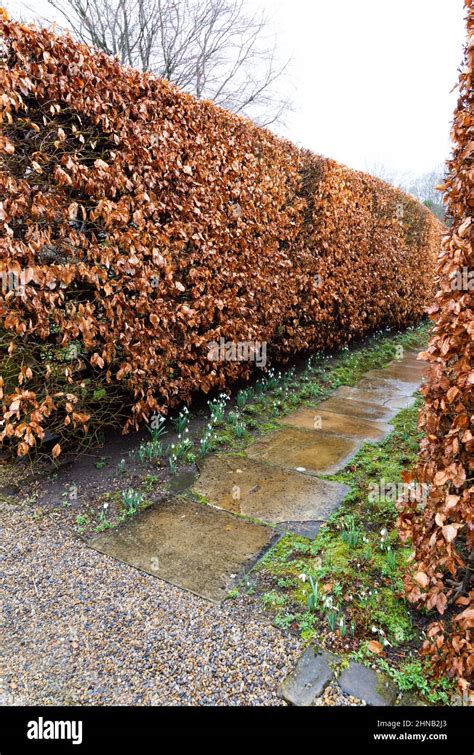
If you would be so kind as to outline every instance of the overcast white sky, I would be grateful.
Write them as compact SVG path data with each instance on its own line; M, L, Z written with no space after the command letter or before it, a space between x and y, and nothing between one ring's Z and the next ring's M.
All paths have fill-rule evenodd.
M253 5L265 6L274 19L282 52L293 57L292 71L295 109L280 132L297 143L356 168L367 170L379 163L395 174L417 174L429 171L444 162L450 153L449 131L457 94L449 92L456 82L465 38L463 0L247 0ZM26 20L44 14L54 17L45 0L0 0L14 17L21 14Z

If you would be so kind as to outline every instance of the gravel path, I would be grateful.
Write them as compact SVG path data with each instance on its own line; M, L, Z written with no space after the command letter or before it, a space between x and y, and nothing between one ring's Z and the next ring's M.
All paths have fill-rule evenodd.
M278 685L295 664L302 647L298 639L284 636L267 621L250 598L240 598L218 607L131 567L91 550L32 505L0 504L2 592L2 668L0 672L0 692L6 704L110 704L257 705L284 704L278 694Z

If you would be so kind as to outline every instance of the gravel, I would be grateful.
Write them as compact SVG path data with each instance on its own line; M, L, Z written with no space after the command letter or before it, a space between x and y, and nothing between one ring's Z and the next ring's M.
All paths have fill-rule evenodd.
M242 598L217 606L92 550L34 505L0 503L2 591L2 668L0 672L0 693L5 704L62 705L285 705L278 693L279 685L296 663L303 646L297 638L284 635L270 624L251 598Z

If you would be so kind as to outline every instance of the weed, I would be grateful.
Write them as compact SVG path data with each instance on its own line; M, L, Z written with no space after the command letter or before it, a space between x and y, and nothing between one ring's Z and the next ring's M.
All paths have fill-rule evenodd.
M274 591L265 593L260 597L265 607L280 607L286 605L287 599L285 595Z
M291 626L295 620L295 615L286 613L278 613L274 620L274 625L283 630L287 630Z
M106 530L110 528L111 524L106 515L106 510L102 509L98 517L99 524L95 527L95 531L97 532L101 532Z

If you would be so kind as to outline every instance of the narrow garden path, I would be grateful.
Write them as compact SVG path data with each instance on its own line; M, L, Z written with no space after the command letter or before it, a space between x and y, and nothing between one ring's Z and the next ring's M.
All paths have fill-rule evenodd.
M190 492L200 497L198 502L173 498L149 509L123 526L96 535L89 540L89 545L99 551L218 603L224 598L245 572L275 541L282 530L314 538L322 524L340 504L350 490L346 485L326 480L322 477L341 471L366 441L381 440L393 430L389 422L399 411L414 403L414 392L419 388L425 367L414 351L404 351L402 357L392 362L383 369L370 371L355 387L340 386L327 400L288 415L281 420L281 427L248 445L244 452L216 454L206 457L200 475Z
M342 468L366 440L380 440L391 430L390 419L410 402L422 379L423 367L412 350L382 370L371 371L355 388L341 387L327 400L281 419L281 428L250 444L244 453L209 455L193 488L194 501L177 496L148 509L118 527L94 536L86 543L40 516L35 508L9 503L0 504L0 520L6 545L2 555L4 632L7 639L3 652L0 693L9 704L281 704L280 685L299 658L303 643L293 635L284 636L266 617L251 596L221 604L221 600L285 530L312 537L348 492L346 486L323 478Z

